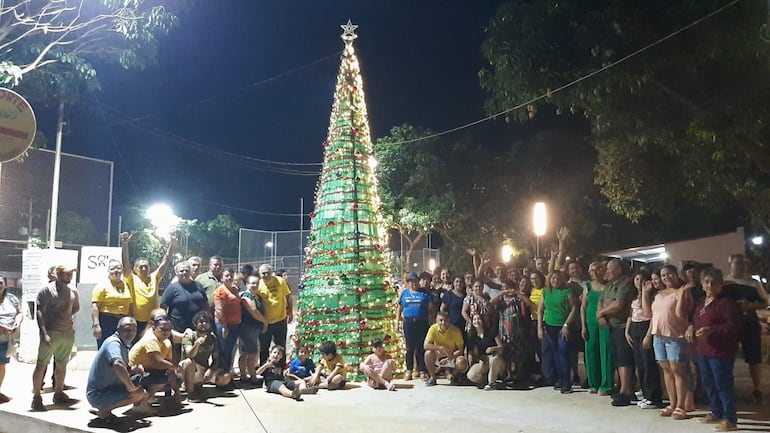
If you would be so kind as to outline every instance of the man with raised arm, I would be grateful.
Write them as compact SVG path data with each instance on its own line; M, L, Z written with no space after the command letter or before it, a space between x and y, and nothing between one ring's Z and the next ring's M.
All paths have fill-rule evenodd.
M165 254L156 270L150 273L149 261L145 258L136 258L132 268L129 258L128 246L132 236L127 232L121 233L123 272L125 280L134 296L134 316L137 322L137 335L141 337L148 323L151 319L151 311L159 307L159 285L166 270L176 240L172 239L169 243Z

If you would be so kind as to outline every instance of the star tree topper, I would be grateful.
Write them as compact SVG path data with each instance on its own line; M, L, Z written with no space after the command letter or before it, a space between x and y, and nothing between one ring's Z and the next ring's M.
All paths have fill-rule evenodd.
M343 33L341 36L342 40L351 41L357 38L355 31L359 26L352 24L350 18L347 23L339 26L343 29Z

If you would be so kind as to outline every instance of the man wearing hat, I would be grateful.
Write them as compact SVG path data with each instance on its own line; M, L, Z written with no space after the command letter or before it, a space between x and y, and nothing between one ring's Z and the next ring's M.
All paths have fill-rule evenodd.
M74 322L73 315L79 311L79 299L77 290L69 286L75 269L62 265L55 267L56 275L56 281L51 282L39 291L36 299L37 309L36 317L38 325L40 340L37 361L33 375L33 394L32 409L38 411L47 410L43 404L40 392L46 368L53 356L55 363L54 373L55 381L53 403L65 405L75 403L64 392L64 381L67 367L74 341Z
M407 276L407 287L401 294L399 298L399 318L402 322L402 329L406 344L406 380L413 379L414 361L416 357L420 375L427 376L428 371L425 365L425 355L423 343L429 327L429 317L434 314L434 305L430 296L426 291L420 289L419 283L420 277L414 272L410 272Z

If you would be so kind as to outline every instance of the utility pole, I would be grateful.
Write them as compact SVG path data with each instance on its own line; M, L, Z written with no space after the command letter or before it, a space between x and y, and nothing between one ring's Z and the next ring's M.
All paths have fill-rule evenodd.
M56 239L56 234L58 210L59 186L60 175L61 155L62 138L64 121L63 119L64 113L64 102L59 102L59 113L57 125L56 142L56 148L54 168L52 192L50 229L48 245L49 249L55 249Z

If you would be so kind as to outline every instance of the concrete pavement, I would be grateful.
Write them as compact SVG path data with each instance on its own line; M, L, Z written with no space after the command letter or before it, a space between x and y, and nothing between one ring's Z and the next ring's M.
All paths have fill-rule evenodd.
M376 433L509 431L538 433L545 432L586 433L619 432L711 432L713 426L699 424L694 419L679 421L659 417L656 410L643 410L636 407L612 408L608 397L601 397L580 391L564 396L547 387L525 391L484 391L471 387L452 387L444 380L439 380L439 385L428 389L421 381L397 381L400 390L393 392L372 390L360 383L348 384L349 389L342 391L321 391L316 395L307 395L301 403L256 389L237 390L209 398L206 403L186 403L183 413L172 416L153 416L137 421L129 421L125 430L162 431L250 433L261 432L275 433L320 430ZM66 383L75 387L67 394L81 401L68 409L49 406L48 412L30 412L32 365L13 362L8 365L3 391L14 399L0 406L0 433L108 431L87 426L92 418L84 395L87 376L93 352L79 352L71 364ZM736 365L736 381L739 404L739 426L742 430L770 432L770 404L758 407L750 403L750 388L745 365L739 359ZM52 397L50 392L43 395L44 403L50 406ZM770 385L770 368L765 366L765 383ZM765 394L770 400L770 386L765 385ZM704 415L706 410L699 410L692 415ZM125 409L116 412L119 416Z

